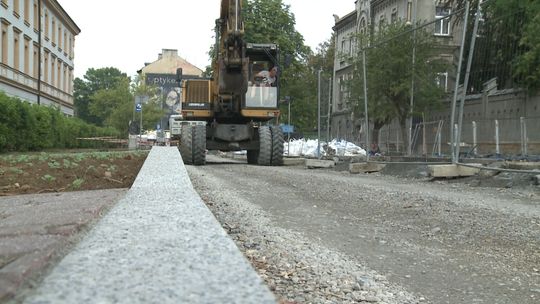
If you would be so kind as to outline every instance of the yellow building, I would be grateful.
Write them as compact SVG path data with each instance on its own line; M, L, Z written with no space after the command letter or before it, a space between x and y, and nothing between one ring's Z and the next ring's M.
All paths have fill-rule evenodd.
M161 104L162 108L167 109L166 114L161 120L159 128L169 129L168 123L169 115L175 114L179 114L181 110L180 101L181 90L177 81L176 72L178 68L182 68L183 75L183 79L203 78L203 71L199 68L188 62L178 55L177 49L162 49L162 53L158 54L158 59L151 63L146 63L144 67L137 72L145 78L146 84L158 87L161 91Z
M28 102L59 107L61 111L67 115L73 115L73 77L75 36L80 33L80 29L56 0L0 0L0 91L4 91L8 95L17 97Z

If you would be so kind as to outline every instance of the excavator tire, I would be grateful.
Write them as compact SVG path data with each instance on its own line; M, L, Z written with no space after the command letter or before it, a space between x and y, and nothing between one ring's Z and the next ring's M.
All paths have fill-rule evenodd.
M192 149L193 165L205 165L206 149L206 125L196 125L192 127L193 132L192 135Z
M181 134L179 144L179 150L181 155L184 162L184 164L191 165L193 164L193 139L192 126L190 125L182 125L181 130Z
M278 126L271 126L272 140L272 159L271 163L274 167L275 166L283 165L284 139L284 137L281 128Z
M268 166L272 164L272 135L271 130L269 126L261 126L259 129L259 137L260 145L259 153L257 161L258 165Z

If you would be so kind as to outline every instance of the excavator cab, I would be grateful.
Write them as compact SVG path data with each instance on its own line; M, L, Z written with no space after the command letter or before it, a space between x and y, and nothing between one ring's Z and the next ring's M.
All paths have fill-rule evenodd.
M279 93L279 77L280 73L278 65L278 47L274 44L259 44L247 43L246 48L246 57L249 58L248 73L248 84L242 109L243 116L262 121L271 119L279 115L278 107Z

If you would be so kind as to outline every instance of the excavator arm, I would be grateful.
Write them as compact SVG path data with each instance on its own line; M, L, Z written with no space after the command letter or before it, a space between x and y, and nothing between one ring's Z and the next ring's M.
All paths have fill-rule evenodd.
M240 106L243 98L247 90L247 79L249 60L246 56L245 50L244 31L244 25L242 19L242 0L222 0L220 19L216 20L218 41L217 50L217 55L215 59L214 68L216 80L216 92L220 99L220 110L238 112Z

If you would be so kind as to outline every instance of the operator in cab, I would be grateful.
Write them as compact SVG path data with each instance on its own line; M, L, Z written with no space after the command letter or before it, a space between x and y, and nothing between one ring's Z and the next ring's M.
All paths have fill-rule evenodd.
M259 77L263 80L261 82L262 86L276 86L276 81L278 69L277 66L273 66L269 71L265 70L260 71L255 77Z

